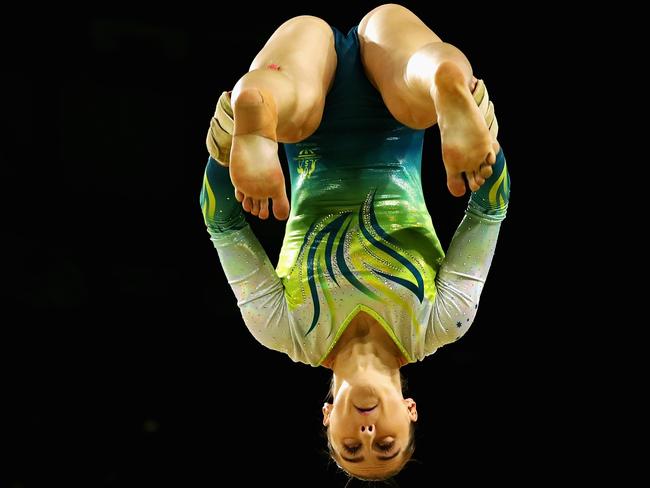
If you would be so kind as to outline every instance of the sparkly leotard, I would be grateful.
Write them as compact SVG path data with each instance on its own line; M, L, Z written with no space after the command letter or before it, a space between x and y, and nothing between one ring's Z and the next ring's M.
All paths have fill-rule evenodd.
M363 311L374 317L392 338L408 362L417 361L464 334L473 320L495 247L501 221L505 216L509 194L509 180L502 150L492 176L471 198L469 209L453 240L446 257L437 237L423 197L420 172L423 131L410 129L396 121L384 106L380 96L365 77L359 57L356 27L346 37L334 29L338 62L334 84L327 97L324 115L318 131L299 144L285 144L291 179L291 209L279 262L275 270L244 219L240 206L234 199L228 171L210 158L200 199L206 222L248 329L264 346L286 353L295 361L320 366L356 313Z

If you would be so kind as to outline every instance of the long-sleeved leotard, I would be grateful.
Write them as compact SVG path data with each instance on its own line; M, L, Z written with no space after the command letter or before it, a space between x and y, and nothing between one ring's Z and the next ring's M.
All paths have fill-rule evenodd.
M461 337L472 323L495 248L501 220L505 217L509 195L509 178L502 150L498 155L492 176L470 199L468 210L444 256L424 201L420 172L423 131L408 129L393 118L384 105L379 94L366 80L359 58L356 28L346 36L335 30L338 61L335 83L327 98L324 116L318 131L302 143L285 145L290 170L292 207L277 269L273 266L245 220L240 204L236 202L228 170L209 158L200 199L205 220L229 282L235 294L246 326L262 345L288 354L294 360L317 366L323 362L353 317L362 310L374 317L391 336L408 362L419 361L440 347Z

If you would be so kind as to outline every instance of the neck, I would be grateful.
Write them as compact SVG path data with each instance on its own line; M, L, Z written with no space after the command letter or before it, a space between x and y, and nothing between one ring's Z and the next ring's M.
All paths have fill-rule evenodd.
M393 342L382 329L380 325L375 323L376 327L371 323L353 324L357 326L349 330L350 334L346 337L342 337L331 360L330 365L334 375L333 392L335 396L343 382L351 384L365 382L370 378L386 385L391 384L401 393L401 383L399 370L403 363L403 358Z

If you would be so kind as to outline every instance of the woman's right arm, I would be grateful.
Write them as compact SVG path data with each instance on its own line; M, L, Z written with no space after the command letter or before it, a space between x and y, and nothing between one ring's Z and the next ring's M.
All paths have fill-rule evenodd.
M210 156L207 164L200 198L200 202L207 228L220 259L224 272L235 295L246 326L255 338L264 346L291 355L292 341L288 318L288 311L284 295L284 287L262 246L256 238L246 220L240 203L236 201L228 170Z

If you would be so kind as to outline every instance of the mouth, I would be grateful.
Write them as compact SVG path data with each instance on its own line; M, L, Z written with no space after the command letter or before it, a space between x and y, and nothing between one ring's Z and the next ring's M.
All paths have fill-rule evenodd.
M377 407L376 403L374 406L365 408L359 407L355 405L356 410L363 415L367 415Z

